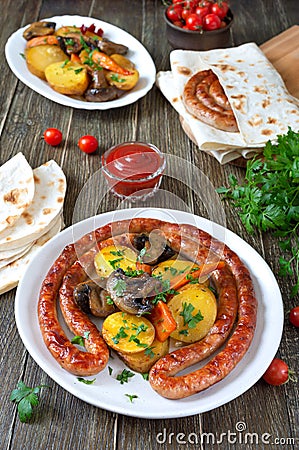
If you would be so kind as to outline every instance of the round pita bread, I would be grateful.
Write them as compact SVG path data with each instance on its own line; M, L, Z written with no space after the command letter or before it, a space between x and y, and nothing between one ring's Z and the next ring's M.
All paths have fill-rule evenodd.
M27 244L37 239L48 231L54 224L62 209L66 190L66 179L62 170L56 162L52 160L33 170L35 186L35 191L33 199L28 208L24 210L18 220L11 226L0 233L0 252L18 248Z
M14 224L23 212L29 206L33 199L35 188L32 168L30 166L22 153L19 153L3 164L0 168L0 233Z
M51 229L46 233L39 238L23 256L17 259L13 262L9 264L4 267L0 268L0 295L12 289L16 286L23 275L27 266L43 245L49 240L59 233L63 225L63 219L59 216Z

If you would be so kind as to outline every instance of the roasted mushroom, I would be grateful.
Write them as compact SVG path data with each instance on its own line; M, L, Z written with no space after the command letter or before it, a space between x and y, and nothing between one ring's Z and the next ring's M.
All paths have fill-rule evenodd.
M133 244L135 248L139 251L144 249L146 250L142 256L142 261L147 264L154 265L164 261L174 256L175 255L175 251L171 249L164 237L159 231L155 232L152 232L150 236L143 234L135 236Z
M91 70L90 68L89 73L91 74L92 78L91 84L85 93L85 100L95 102L100 102L109 101L120 97L124 92L120 90L114 86L110 86L107 82L105 77L104 70L98 69L100 70Z
M55 30L56 24L55 22L40 21L32 23L29 27L25 28L27 29L23 32L23 37L28 41L34 37L41 36L45 36L54 34Z
M107 301L109 296L108 292L103 289L96 283L90 280L77 284L74 290L74 299L77 305L87 314L91 314L98 317L106 317L110 314L116 311L115 305Z
M153 307L152 298L163 289L161 281L157 278L152 277L146 273L136 277L127 277L122 269L118 269L108 276L106 288L116 306L122 311L137 315L140 314L151 311Z

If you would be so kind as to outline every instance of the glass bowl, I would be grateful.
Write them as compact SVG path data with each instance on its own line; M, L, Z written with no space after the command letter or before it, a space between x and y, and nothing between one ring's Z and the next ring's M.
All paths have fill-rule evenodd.
M163 153L153 144L136 141L131 141L118 144L108 149L102 156L102 169L109 188L115 195L121 198L128 198L133 201L139 199L144 199L153 194L159 188L166 163Z

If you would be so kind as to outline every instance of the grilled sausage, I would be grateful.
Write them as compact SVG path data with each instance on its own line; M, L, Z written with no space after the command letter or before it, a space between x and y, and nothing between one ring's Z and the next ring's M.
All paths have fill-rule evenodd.
M217 76L210 70L205 70L196 73L188 80L184 88L183 95L183 102L188 112L203 122L220 130L231 132L237 132L238 128L234 113L219 81Z
M182 398L203 390L224 378L242 358L250 345L255 329L257 305L249 272L237 255L224 244L205 232L192 225L180 225L147 218L135 218L137 219L118 221L101 227L84 236L76 243L66 247L50 269L42 285L38 305L39 323L45 343L52 354L61 365L73 373L90 374L101 370L107 363L107 350L102 344L102 340L96 340L95 354L91 354L92 346L87 348L90 352L80 352L66 337L58 322L55 304L57 293L60 288L60 295L65 302L66 310L70 312L69 321L74 324L74 331L85 332L81 316L73 316L73 304L69 302L72 285L87 276L83 262L89 265L95 253L94 245L105 245L104 241L110 238L114 238L125 233L149 233L156 229L163 232L167 241L172 249L188 257L199 265L204 265L207 261L214 264L217 269L217 262L222 258L226 263L226 267L216 270L212 277L219 289L220 299L219 308L215 325L203 340L173 352L160 360L150 370L150 384L159 394L168 398ZM224 342L231 330L236 310L236 292L239 301L237 325L223 350L202 368L190 374L182 376L174 376L181 370L188 367L208 356ZM63 280L63 276L70 270L69 275ZM82 353L85 355L86 361L81 359Z

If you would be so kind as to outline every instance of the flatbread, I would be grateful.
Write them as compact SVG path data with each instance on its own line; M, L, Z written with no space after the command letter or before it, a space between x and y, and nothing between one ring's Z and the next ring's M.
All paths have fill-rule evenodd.
M241 156L247 158L261 151L267 141L277 142L277 135L287 133L289 126L296 132L299 128L299 103L297 99L289 94L281 77L256 44L248 43L237 47L198 52L194 51L173 50L170 55L171 71L159 72L157 76L157 85L191 130L199 148L213 155L222 164L226 163ZM226 95L229 100L238 124L239 132L228 132L220 130L201 122L187 111L182 101L183 88L192 75L203 70L211 70L217 75Z
M66 189L66 179L62 170L56 162L52 160L33 170L35 186L35 192L34 197L29 207L24 211L16 222L10 227L0 233L0 252L18 248L27 244L37 239L48 231L54 224L56 219L62 210Z
M17 221L24 210L29 206L33 199L35 188L34 183L33 172L25 157L22 153L18 153L0 167L0 232L1 232L12 225Z
M0 268L0 295L16 287L19 281L23 275L26 268L32 259L37 253L43 245L57 234L59 233L63 225L63 219L59 216L54 224L50 230L39 238L23 256L17 259L13 263L9 264L4 267Z

